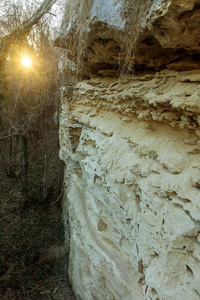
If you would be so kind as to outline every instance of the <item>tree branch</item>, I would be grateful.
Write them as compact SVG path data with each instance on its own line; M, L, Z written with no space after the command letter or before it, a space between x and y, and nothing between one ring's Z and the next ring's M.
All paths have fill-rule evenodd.
M15 133L15 134L8 135L3 137L0 137L0 140L4 140L15 136L19 136L24 137L24 134L19 134Z
M0 65L1 67L1 60L6 58L4 56L7 50L16 38L19 39L19 37L26 33L27 34L32 27L37 24L42 17L49 11L54 3L56 3L57 0L44 0L43 2L37 10L35 14L27 21L21 24L22 25L13 30L13 32L3 37L0 41L1 50Z
M50 10L52 6L57 0L45 0L41 5L36 12L32 17L32 18L28 20L24 25L23 23L22 31L24 31L28 30L39 22L39 21L43 16L45 14Z

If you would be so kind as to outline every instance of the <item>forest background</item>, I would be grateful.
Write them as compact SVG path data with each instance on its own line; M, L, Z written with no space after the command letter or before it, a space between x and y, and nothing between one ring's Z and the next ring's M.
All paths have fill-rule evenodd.
M63 163L59 158L59 143L58 139L59 123L60 87L67 81L67 77L59 72L58 63L62 50L54 48L54 40L59 29L65 2L61 0L29 1L18 0L8 1L0 1L0 104L1 108L0 117L1 168L0 173L0 195L1 205L0 222L1 226L0 235L1 248L0 271L0 278L1 286L0 291L1 299L59 299L56 294L71 295L70 299L74 299L69 282L66 269L67 268L68 254L63 250L64 236L62 221L61 204L63 185Z

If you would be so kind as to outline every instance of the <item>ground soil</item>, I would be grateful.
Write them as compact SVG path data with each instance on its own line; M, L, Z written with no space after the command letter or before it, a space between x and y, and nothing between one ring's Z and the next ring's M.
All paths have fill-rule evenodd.
M62 212L61 208L62 194L62 180L63 166L59 159L58 132L58 128L53 121L53 112L48 118L48 137L47 141L48 157L48 185L47 194L44 200L43 196L44 160L44 156L41 138L35 133L28 136L28 157L29 161L28 172L28 195L24 196L23 155L17 139L13 138L12 172L9 172L8 159L9 161L9 139L4 140L1 146L0 196L0 244L0 298L3 300L12 300L63 299L76 300L68 276L68 254L65 249L64 244L64 231L62 221Z
M2 300L16 299L75 299L69 280L67 273L68 263L68 254L63 250L64 239L64 235L61 217L61 206L59 201L53 204L49 201L42 202L34 201L27 202L23 197L18 178L9 178L1 173L0 183L1 193L1 251L0 270L1 274L0 281L1 284L0 293Z
M68 254L63 250L64 238L64 234L61 217L61 206L59 201L53 204L49 201L43 202L34 201L28 202L23 199L19 179L6 177L1 173L0 185L1 191L1 251L0 269L1 273L0 282L1 283L0 294L2 300L17 299L75 299L69 280L67 273L68 261Z

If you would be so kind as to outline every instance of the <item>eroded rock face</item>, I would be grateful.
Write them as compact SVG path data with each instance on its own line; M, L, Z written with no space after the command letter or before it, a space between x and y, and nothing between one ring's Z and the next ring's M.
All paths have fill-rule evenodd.
M111 0L107 1L91 0L76 0L74 1L67 1L65 18L64 19L60 36L57 40L57 45L70 49L72 53L68 56L71 59L84 49L83 53L81 53L82 61L82 73L87 76L93 76L97 74L102 74L102 70L114 70L122 63L126 64L129 63L128 70L132 70L131 66L135 65L145 66L152 69L161 70L166 67L175 70L187 70L200 68L200 45L199 41L200 29L200 0L129 0Z
M68 85L62 89L62 110L60 118L60 155L66 164L63 211L70 230L70 277L78 299L88 300L99 299L134 300L145 299L152 300L161 299L172 300L200 299L200 116L200 71L198 59L199 51L198 36L200 28L199 8L200 2L191 0L147 1L144 6L142 1L98 1L82 1L83 8L82 15L85 31L89 32L83 73L92 78ZM136 67L134 75L125 75L119 78L108 65L112 65L111 61L117 61L124 43L123 36L127 36L131 25L131 18L136 12L140 35L136 35L137 52L132 63L141 62L144 66L140 68ZM78 1L74 1L74 14L70 24L63 22L63 36L60 42L74 34L79 10ZM62 60L70 59L74 62L72 53ZM116 46L114 52L109 48L108 43ZM73 42L68 44L68 53L72 50Z

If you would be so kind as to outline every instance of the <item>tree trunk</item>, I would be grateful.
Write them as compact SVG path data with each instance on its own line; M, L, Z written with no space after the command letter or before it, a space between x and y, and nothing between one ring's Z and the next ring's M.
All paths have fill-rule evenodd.
M23 155L24 165L23 163L24 169L24 179L23 190L26 200L28 199L28 168L29 164L28 159L28 140L26 136L25 136L21 139L23 139Z
M12 159L13 148L12 137L10 137L9 140L9 151L8 166L9 164L8 169L8 176L11 177L13 176L13 172Z
M44 181L43 196L43 200L46 200L47 196L48 180L48 165L47 154L46 143L44 146L44 152L45 150L44 157Z

